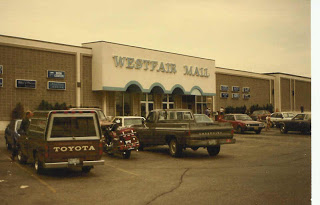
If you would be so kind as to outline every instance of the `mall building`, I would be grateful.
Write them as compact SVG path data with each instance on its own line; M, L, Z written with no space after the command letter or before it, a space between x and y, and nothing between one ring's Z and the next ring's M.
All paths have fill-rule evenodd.
M69 106L78 107L100 107L107 116L135 115L140 116L146 116L152 109L169 108L182 108L191 109L196 113L204 113L207 107L214 111L222 107L232 106L236 107L245 105L249 107L256 104L262 105L273 104L277 111L299 111L302 105L305 111L311 111L311 78L281 73L270 73L262 74L225 68L216 67L215 60L156 50L102 41L84 43L80 46L75 46L0 35L0 130L3 130L10 119L12 111L18 102L22 103L25 110L35 110L43 99L51 104L60 103L65 103Z

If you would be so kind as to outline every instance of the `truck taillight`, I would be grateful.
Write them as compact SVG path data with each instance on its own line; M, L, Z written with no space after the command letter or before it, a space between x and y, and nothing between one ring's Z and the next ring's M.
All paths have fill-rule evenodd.
M101 141L99 144L99 155L101 156L103 153L103 143Z

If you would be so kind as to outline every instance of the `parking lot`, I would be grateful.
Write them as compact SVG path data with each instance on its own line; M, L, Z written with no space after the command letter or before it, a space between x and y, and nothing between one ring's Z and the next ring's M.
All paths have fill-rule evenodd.
M205 148L194 152L190 149L185 150L181 158L173 158L169 156L167 146L148 147L145 151L133 152L130 159L125 160L118 156L109 156L104 154L105 165L96 167L87 175L76 169L70 170L50 170L42 175L36 175L32 165L20 165L17 161L11 162L10 157L10 152L6 150L3 133L0 137L0 204L247 204L311 204L311 136L298 133L280 134L279 129L273 128L268 131L263 131L258 135L254 133L235 134L236 144L230 145L222 145L220 154L215 157L210 157Z

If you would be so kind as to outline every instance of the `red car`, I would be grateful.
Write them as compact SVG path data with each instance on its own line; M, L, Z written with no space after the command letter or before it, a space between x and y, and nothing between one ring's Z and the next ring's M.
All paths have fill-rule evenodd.
M239 133L243 133L246 131L253 131L257 134L260 134L261 130L265 127L264 124L264 123L252 120L253 119L246 114L226 114L222 120L219 121L226 122L230 122L235 130Z

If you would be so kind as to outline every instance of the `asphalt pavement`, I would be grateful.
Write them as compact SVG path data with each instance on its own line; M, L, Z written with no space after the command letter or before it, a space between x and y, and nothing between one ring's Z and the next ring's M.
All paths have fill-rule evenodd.
M139 204L143 205L170 204L241 204L245 205L252 204L311 204L311 136L298 133L280 134L278 129L273 128L268 131L263 130L261 134L249 133L235 134L236 144L230 145L222 145L220 154L215 157L210 157L205 148L194 151L190 149L185 150L181 158L170 158L167 146L146 147L145 151L133 152L130 159L126 160L118 156L110 156L104 154L105 165L95 167L90 173L84 174L78 169L57 169L49 170L40 176L36 174L31 164L21 165L16 161L12 162L9 157L11 152L5 149L4 137L0 133L0 204L123 204Z

